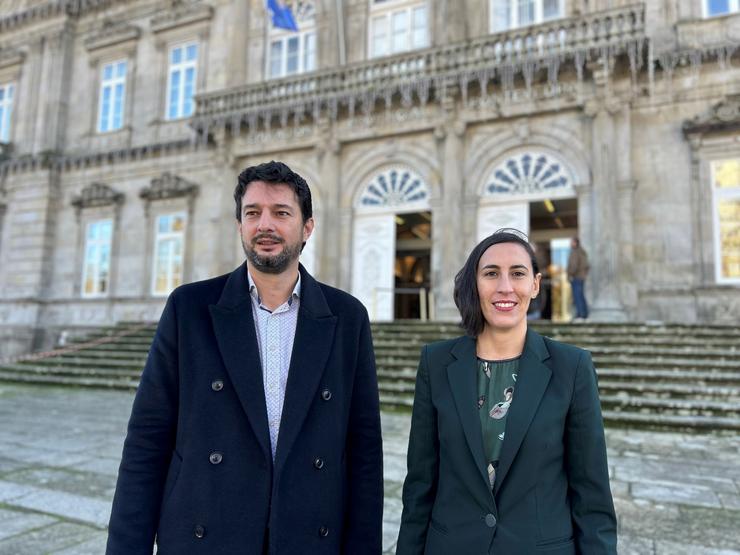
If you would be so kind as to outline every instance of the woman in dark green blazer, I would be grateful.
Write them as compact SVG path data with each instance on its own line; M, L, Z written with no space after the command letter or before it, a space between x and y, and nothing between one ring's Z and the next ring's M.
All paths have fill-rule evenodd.
M454 297L467 335L423 347L417 377L408 454L408 471L403 490L403 511L396 555L518 555L536 553L555 555L587 555L616 554L616 519L610 490L603 426L594 367L589 352L547 338L527 329L526 313L530 301L537 296L541 280L533 250L523 234L514 230L500 230L478 244L456 277Z

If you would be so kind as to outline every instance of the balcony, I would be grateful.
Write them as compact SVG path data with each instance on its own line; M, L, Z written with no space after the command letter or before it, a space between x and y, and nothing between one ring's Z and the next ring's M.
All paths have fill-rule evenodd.
M414 96L423 105L429 100L432 91L438 96L446 84L500 78L503 85L513 86L515 75L520 74L530 83L534 70L547 66L549 79L551 70L567 60L575 62L580 78L586 58L626 54L636 58L645 40L645 24L644 3L629 6L550 22L486 36L482 38L324 70L277 80L270 80L215 92L199 95L192 125L201 132L214 125L236 126L246 121L251 129L261 121L269 125L275 116L284 127L290 117L300 120L308 113L315 119L323 113L335 120L341 105L351 114L358 108L369 114L377 98L384 99L389 106L395 94L406 107L414 102Z

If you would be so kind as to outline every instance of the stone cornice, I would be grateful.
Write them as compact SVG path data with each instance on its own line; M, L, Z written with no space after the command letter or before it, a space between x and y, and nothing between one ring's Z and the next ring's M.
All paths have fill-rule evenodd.
M78 209L115 205L123 203L124 199L124 194L116 191L106 184L94 182L82 189L81 193L73 198L71 204Z
M141 30L136 26L125 23L116 23L107 19L102 26L88 35L84 42L86 49L91 51L110 46L124 42L137 40L141 34Z
M199 186L169 172L164 172L160 177L152 179L150 187L146 187L141 190L139 194L140 198L151 201L183 197L193 197L198 194Z
M17 49L9 48L4 49L0 50L0 69L16 65L20 65L23 63L25 56L23 52Z
M740 95L735 95L726 98L722 101L716 104L709 110L703 114L701 114L683 124L683 130L686 135L693 135L717 132L740 130Z
M56 153L47 153L36 155L23 155L10 158L4 161L0 160L0 177L12 173L21 173L45 170L71 171L96 166L123 163L179 154L186 151L191 151L203 147L201 143L195 144L192 139L183 140L152 144L110 151L68 155Z
M210 20L213 16L213 7L198 0L182 1L184 0L175 0L170 7L151 19L150 23L153 32L158 33L172 28L197 22Z
M125 3L130 0L50 0L45 3L30 7L24 10L0 17L0 32L5 32L42 20L63 16L78 17L118 4Z

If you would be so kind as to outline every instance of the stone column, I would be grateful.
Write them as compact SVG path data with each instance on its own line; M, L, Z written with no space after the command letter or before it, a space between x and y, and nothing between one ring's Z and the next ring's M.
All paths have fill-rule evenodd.
M465 148L464 138L466 130L465 122L458 118L452 87L448 87L448 95L442 102L444 120L434 131L438 146L439 159L443 162L442 169L441 200L432 218L432 227L434 251L432 255L432 287L435 297L436 318L440 320L458 320L459 314L453 300L454 277L461 267L467 254L463 200L465 176L464 172Z
M319 121L320 139L315 148L316 164L319 170L322 205L321 206L320 221L316 221L318 228L318 241L317 278L324 282L336 286L349 284L342 284L340 250L337 246L337 240L347 241L352 233L343 228L344 222L339 213L348 209L340 207L341 184L340 179L340 155L341 145L335 137L329 120L324 118Z
M622 280L620 253L623 243L621 228L623 209L627 209L631 200L628 187L623 187L625 194L619 195L619 165L627 163L619 153L629 149L629 144L620 144L620 139L624 141L624 135L618 131L618 116L623 108L615 98L606 100L602 97L589 100L584 109L587 116L591 118L592 160L593 185L590 198L579 198L580 214L584 210L591 210L590 232L581 236L583 244L589 255L591 269L587 281L591 318L595 320L614 321L625 321L627 317L621 294ZM627 226L632 226L632 217L623 223Z

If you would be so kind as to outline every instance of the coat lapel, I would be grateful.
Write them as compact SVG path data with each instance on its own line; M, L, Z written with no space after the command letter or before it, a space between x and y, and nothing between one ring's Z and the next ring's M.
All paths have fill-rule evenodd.
M334 343L334 337L337 319L330 310L320 286L301 266L301 295L297 326L285 395L276 455L276 473L280 471L281 466L288 456L313 401Z
M447 376L468 446L478 468L487 490L490 490L483 446L482 430L479 415L475 403L477 396L476 355L476 346L475 339L466 336L460 339L452 348L451 354L457 359L447 366Z
M238 397L267 460L271 460L271 453L261 363L253 318L246 266L246 263L230 274L218 303L209 307L217 341L223 360Z
M498 492L514 460L525 435L537 410L551 377L552 371L542 362L550 357L541 335L528 330L523 351L520 361L514 398L508 413L506 426L505 437L501 450L496 480L494 487L494 495Z

